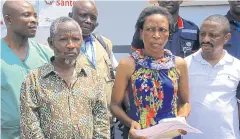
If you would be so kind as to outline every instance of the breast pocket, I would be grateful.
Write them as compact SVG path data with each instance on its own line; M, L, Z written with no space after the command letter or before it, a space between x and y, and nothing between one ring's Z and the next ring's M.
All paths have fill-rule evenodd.
M221 86L219 87L223 87L223 89L227 89L227 88L231 90L235 90L236 89L239 82L239 78L233 74L225 73L226 74L221 74L217 76L215 82Z
M190 30L184 29L186 30L182 30L182 32L180 34L180 52L183 57L185 57L191 54L193 47L195 44L196 42L197 44L197 30Z

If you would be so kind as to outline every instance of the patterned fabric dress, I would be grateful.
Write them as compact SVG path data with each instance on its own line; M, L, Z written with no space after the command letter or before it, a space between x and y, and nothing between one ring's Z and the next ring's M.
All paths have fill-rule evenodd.
M140 123L141 128L146 128L158 124L159 121L166 118L176 117L177 113L177 97L179 76L176 70L175 61L175 56L168 50L164 50L164 57L157 59L144 55L142 49L136 49L131 55L135 61L135 70L131 77L129 89L130 110L128 113L129 117L136 121Z

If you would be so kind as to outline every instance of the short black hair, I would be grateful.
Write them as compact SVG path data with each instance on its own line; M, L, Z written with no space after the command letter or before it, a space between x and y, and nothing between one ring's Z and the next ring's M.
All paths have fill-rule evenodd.
M167 17L169 24L169 29L170 35L173 31L173 19L171 14L165 9L159 6L150 6L148 7L147 7L143 10L139 16L137 21L135 27L136 30L143 29L143 26L145 22L146 18L147 17L154 14L160 14Z
M219 23L223 29L223 30L225 34L230 33L230 25L228 20L225 16L217 14L213 14L215 15L212 15L206 18L204 21L209 21Z

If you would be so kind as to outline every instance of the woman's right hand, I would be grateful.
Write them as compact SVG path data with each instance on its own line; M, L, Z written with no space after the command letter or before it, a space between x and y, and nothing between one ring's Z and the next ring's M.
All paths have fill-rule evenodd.
M132 121L131 123L131 127L129 133L129 135L130 139L147 139L147 137L141 136L136 135L135 131L141 129L141 127L139 123L135 121Z

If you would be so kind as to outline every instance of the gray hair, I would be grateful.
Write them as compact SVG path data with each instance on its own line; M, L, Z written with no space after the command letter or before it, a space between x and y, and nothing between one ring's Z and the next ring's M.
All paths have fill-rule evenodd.
M215 15L212 15L206 18L204 21L209 21L218 23L222 26L221 27L223 30L225 34L230 33L230 25L228 20L225 16L217 14L213 14Z
M82 30L79 24L73 19L69 17L63 16L64 17L60 17L56 19L51 23L50 30L50 38L54 39L55 35L56 35L58 26L63 23L70 22L74 23L78 28L80 32L80 34L82 34Z

